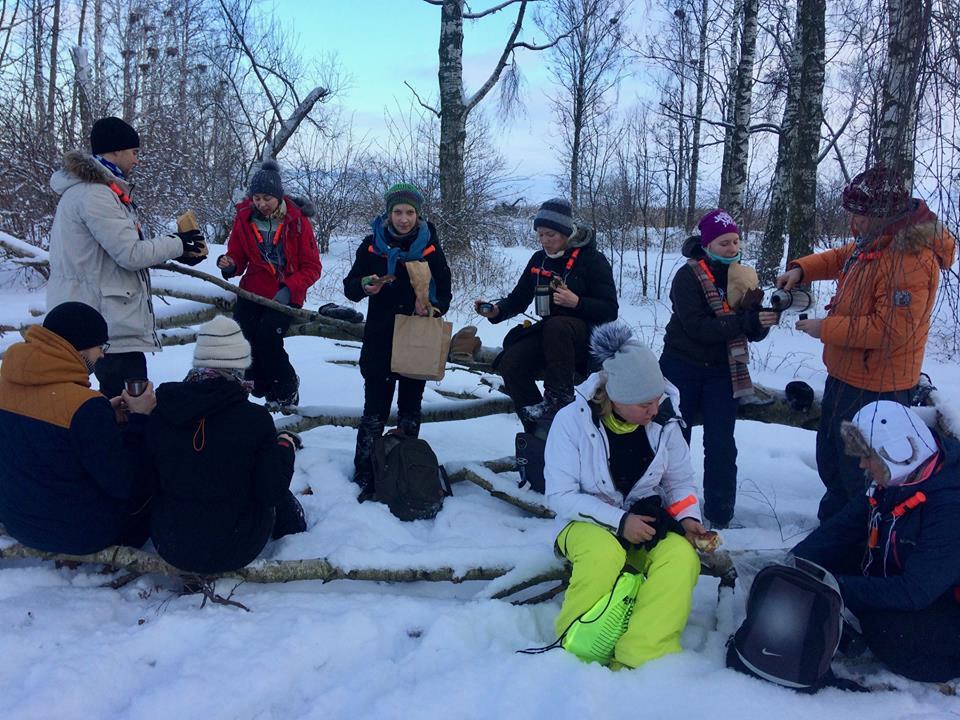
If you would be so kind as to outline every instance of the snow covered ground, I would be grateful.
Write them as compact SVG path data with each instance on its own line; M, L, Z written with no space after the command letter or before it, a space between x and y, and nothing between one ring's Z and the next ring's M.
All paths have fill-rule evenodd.
M718 602L718 580L701 578L680 653L619 674L584 664L559 649L539 656L518 655L515 650L551 643L559 600L522 608L488 598L496 582L392 584L348 581L239 586L233 595L252 612L175 595L168 579L145 576L117 591L100 586L111 578L87 569L55 569L50 563L4 562L0 570L0 717L7 719L292 718L651 718L688 715L747 720L869 717L873 720L960 717L960 703L929 685L908 682L868 665L874 679L900 689L861 695L828 689L810 698L724 669L724 643L743 617L744 589ZM357 504L350 478L355 430L325 426L305 433L294 483L307 513L308 532L269 544L264 556L281 559L324 557L344 568L516 567L529 574L557 564L551 552L553 521L534 519L469 483L459 483L436 520L401 523L378 503ZM813 526L821 488L815 468L813 432L743 421L737 424L740 474L736 519L745 527L724 532L727 549L774 549L791 547ZM302 404L359 408L363 384L355 365L359 345L297 336L286 343L302 379ZM424 426L422 434L449 466L509 455L519 424L512 414ZM819 342L789 329L786 321L754 350L754 380L779 388L796 376L822 389ZM44 306L43 295L9 283L0 292L0 324L19 325ZM621 314L658 350L669 307L657 302L624 303ZM340 284L354 247L344 238L324 260L325 274L309 305L340 299ZM193 346L180 346L148 359L152 378L157 382L181 379L189 365ZM428 383L425 404L446 401L436 390L488 394L476 375L452 370L441 383ZM926 365L948 406L960 399L960 372L954 362L931 359ZM497 346L511 323L494 326L479 322L483 344ZM530 250L507 247L502 254L519 271ZM160 315L182 312L190 303L157 304ZM157 285L185 287L183 279L157 275ZM698 429L693 442L695 467L703 467ZM455 326L480 319L454 313ZM0 351L17 338L10 332L0 340ZM217 589L226 595L234 584L222 580Z

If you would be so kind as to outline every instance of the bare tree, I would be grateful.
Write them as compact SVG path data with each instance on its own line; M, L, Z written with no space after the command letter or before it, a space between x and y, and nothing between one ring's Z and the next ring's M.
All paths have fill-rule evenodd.
M570 201L576 210L579 200L580 166L584 129L601 114L611 109L611 92L617 88L625 70L625 51L622 29L631 4L630 0L550 0L544 11L537 14L537 23L548 37L562 36L568 28L574 28L549 51L549 69L558 87L551 97L568 169Z

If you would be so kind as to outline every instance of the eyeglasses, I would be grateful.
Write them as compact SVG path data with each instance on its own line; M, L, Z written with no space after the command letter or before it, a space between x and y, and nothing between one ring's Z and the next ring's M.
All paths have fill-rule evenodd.
M110 347L110 342L104 342L100 347L101 351L105 354L106 354Z

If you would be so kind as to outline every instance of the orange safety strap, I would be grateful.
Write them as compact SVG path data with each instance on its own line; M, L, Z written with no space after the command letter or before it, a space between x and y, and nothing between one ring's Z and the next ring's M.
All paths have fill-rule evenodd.
M109 186L111 190L115 193L123 204L127 205L131 204L132 201L128 194L123 191L117 183L111 183Z
M255 223L251 221L250 226L257 239L258 243L262 244L265 240ZM283 226L283 221L278 226L273 238L273 245L276 246L278 242ZM267 265L272 274L276 275L276 270L272 264L268 262Z
M540 268L532 267L530 272L534 275L541 276L547 278L551 278L554 274L553 272Z
M566 270L569 271L571 270L580 252L580 248L576 248L572 253L566 264Z
M903 502L894 507L892 511L893 517L898 518L903 516L908 511L914 509L927 500L926 496L922 491L918 491L912 496Z
M667 507L667 511L671 516L676 517L679 513L695 504L697 500L696 496L692 494L674 503Z
M705 273L710 281L716 286L716 282L715 277L704 259L701 259L698 264ZM722 300L723 311L727 312L731 312L731 309L727 301L726 296Z

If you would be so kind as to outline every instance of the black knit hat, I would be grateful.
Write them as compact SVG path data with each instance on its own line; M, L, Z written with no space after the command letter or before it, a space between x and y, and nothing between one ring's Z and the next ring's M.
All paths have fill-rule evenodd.
M102 315L94 308L83 303L70 301L58 305L48 312L43 322L43 327L65 339L78 351L90 349L105 344L108 339L108 329L107 324Z
M259 168L252 176L248 193L251 198L255 194L262 194L267 195L281 199L284 197L284 193L280 171L280 167L276 161L272 160L266 160L261 164Z
M116 117L105 117L94 122L90 132L91 152L96 155L140 147L140 137L136 130L123 120Z
M572 214L572 208L570 202L561 198L553 198L542 204L533 222L534 230L544 227L551 229L568 238L574 234L574 224Z

